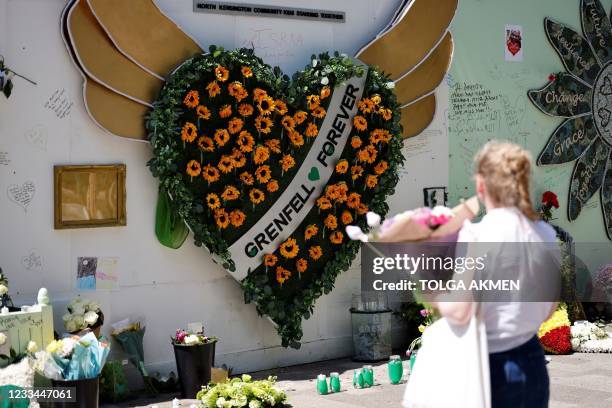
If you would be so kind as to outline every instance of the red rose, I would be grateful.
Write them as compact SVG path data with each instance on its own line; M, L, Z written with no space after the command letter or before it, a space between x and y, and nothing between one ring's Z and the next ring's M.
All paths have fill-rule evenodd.
M542 200L541 200L543 205L550 206L555 208L559 208L559 204L557 195L554 193L550 191L545 191L542 196Z
M539 339L543 347L548 353L557 354L568 354L572 351L571 342L571 332L569 326L563 326L552 329L548 332Z

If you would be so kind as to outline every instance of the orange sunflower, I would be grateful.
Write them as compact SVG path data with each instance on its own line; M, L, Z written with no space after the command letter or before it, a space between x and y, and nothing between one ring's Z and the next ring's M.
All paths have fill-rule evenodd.
M271 177L271 171L269 166L267 165L262 165L257 168L255 172L255 176L258 182L262 184L267 184Z
M220 176L219 171L218 169L210 165L205 165L202 172L203 177L208 183L212 183L217 181L218 180Z
M276 255L272 254L265 254L263 255L264 265L267 267L271 267L275 265L277 263L278 259Z
M319 197L321 198L317 199L316 203L319 208L319 209L324 210L330 209L332 206L332 205L329 199L325 197Z
M339 231L334 231L330 236L329 238L331 243L336 244L341 244L343 240L343 233Z
M221 89L217 82L216 81L212 81L206 86L206 90L208 91L209 95L209 97L213 98L217 96L221 91Z
M307 226L304 233L305 236L305 240L308 240L315 236L318 232L318 227L314 224L312 224Z
M393 114L391 110L392 109L384 108L380 108L378 111L378 113L382 116L385 121L388 121L392 119Z
M269 139L264 142L264 145L270 149L270 151L277 154L281 152L281 148L280 141L279 139Z
M234 97L243 89L244 89L241 83L237 81L233 81L235 82L231 82L228 86L228 91L229 95Z
M251 105L247 103L241 103L238 108L238 112L241 116L246 117L252 115L254 110L252 105Z
M337 218L332 214L328 214L324 221L324 223L325 227L329 229L334 230L336 229L338 225L337 222Z
M370 134L370 143L375 144L380 142L385 143L386 143L391 139L391 135L390 132L384 129L374 129Z
M353 221L353 217L351 213L350 212L345 210L345 211L342 212L341 216L341 220L344 225L348 225L349 224Z
M270 180L267 184L266 187L267 191L271 193L278 191L279 187L279 185L278 181L274 180Z
M374 172L378 175L380 175L384 173L388 168L388 164L386 161L382 160L374 167Z
M348 161L346 159L342 159L337 163L335 167L335 171L340 174L344 174L347 172L349 165Z
M353 136L351 139L351 147L355 148L353 149L358 149L362 144L362 139L357 136Z
M217 129L214 135L214 139L218 146L221 147L225 145L229 140L230 136L227 130L225 129Z
M255 120L255 126L258 131L265 134L269 134L271 131L273 126L272 121L268 118L264 116L258 116Z
M294 258L298 255L299 251L299 247L297 244L296 240L292 238L288 238L287 240L280 245L280 254L284 257L288 259L290 259Z
M186 122L182 129L181 134L181 138L184 142L188 142L190 143L194 141L197 135L197 128L194 124L190 122Z
M300 273L302 273L306 271L308 266L308 261L307 263L306 259L301 258L296 261L296 270Z
M359 165L353 165L355 166L351 166L351 176L352 180L356 180L362 176L364 171L363 167Z
M340 203L344 203L348 198L347 194L348 192L348 187L345 182L342 182L338 183L336 188L337 192L336 202Z
M230 201L238 199L240 197L240 193L238 189L236 187L229 185L231 186L226 186L222 194L221 193L221 198L226 201Z
M254 188L255 189L251 189L249 193L249 197L252 203L254 204L258 204L264 201L265 199L265 194L261 190Z
M253 162L258 165L262 164L268 160L270 156L270 153L268 148L260 145L256 148L254 153Z
M278 283L282 285L285 281L291 277L291 272L288 270L280 266L279 265L276 269L276 279Z
M192 161L189 161L186 167L186 173L191 177L196 177L200 174L201 170L201 166L199 162L195 160L190 160Z
M307 99L307 104L308 110L312 110L311 111L319 107L320 103L320 99L318 95L309 95L305 98Z
M192 90L188 92L183 101L184 105L191 109L195 107L199 104L199 95L198 91L194 90Z
M206 197L207 206L211 209L215 209L220 208L221 203L219 198L217 194L213 193L209 193Z
M326 115L326 111L323 107L319 106L313 110L311 114L313 117L318 118L320 119L325 117Z
M358 109L365 114L367 114L373 112L375 105L373 101L367 98L362 98L358 103Z
M275 110L279 115L283 115L288 112L287 106L282 100L278 99L274 100Z
M257 105L260 114L266 116L271 114L275 109L275 105L274 100L270 97L266 95L259 97L259 99Z
M376 160L377 155L377 151L374 145L370 144L364 148L358 151L357 153L357 157L359 161L371 164L372 163Z
M355 192L353 192L348 195L347 204L347 206L352 209L356 209L360 206L361 202L361 195Z
M211 114L210 110L205 106L203 105L198 105L196 109L196 113L199 118L204 120L208 120L210 118Z
M309 249L309 255L311 258L312 259L316 261L317 260L321 257L323 253L321 247L317 245L310 248Z
M368 211L369 209L367 205L363 203L360 203L356 211L358 215L365 215Z
M245 78L249 78L252 77L253 74L251 68L247 66L242 66L241 69L241 73Z
M222 82L225 82L229 77L229 71L224 67L218 64L214 71L216 79Z
M233 160L232 160L231 156L223 155L219 161L218 166L219 170L225 174L230 173L234 168Z
M374 104L375 105L379 105L381 101L382 100L380 95L378 94L374 94L371 98L371 99Z
M304 138L303 137L299 132L295 131L290 131L289 134L289 139L292 145L299 147L303 146L304 142Z
M236 169L244 167L246 164L246 158L243 153L238 150L238 149L234 148L232 151L231 157L233 164Z
M223 105L219 111L219 116L222 118L227 118L232 115L232 109L230 105L228 104L224 105Z
M246 215L240 210L236 209L236 210L231 211L230 216L229 214L231 224L236 228L241 226L244 222L246 218Z
M378 183L378 179L376 175L373 175L371 174L366 177L366 186L369 188L374 188Z
M257 102L262 98L262 97L267 96L267 92L264 90L260 88L255 88L253 91L253 100Z
M367 128L367 121L364 117L360 115L356 115L353 120L354 127L359 131L365 131Z
M201 136L198 140L197 144L199 149L205 152L213 152L214 150L214 144L213 140L209 137L205 136Z
M243 184L250 186L251 185L254 183L254 178L250 173L245 171L239 175L239 178Z
M214 213L214 217L217 225L219 228L224 229L228 227L230 223L229 215L228 214L226 210L222 208L218 209L216 209Z
M295 113L293 117L295 121L297 124L301 124L306 120L308 115L307 114L306 112L300 110Z
M242 131L241 131L238 137L236 142L238 145L240 150L244 153L248 153L252 151L254 146L254 139L248 131L244 130Z
M290 116L284 116L281 120L281 125L287 130L293 130L296 124L294 118Z
M317 136L319 131L317 125L313 123L309 123L307 126L305 133L306 136L311 138Z
M242 119L235 117L228 122L228 130L230 134L235 134L239 132L242 128L244 123Z
M283 171L287 171L293 167L295 166L295 159L289 154L284 154L280 162Z

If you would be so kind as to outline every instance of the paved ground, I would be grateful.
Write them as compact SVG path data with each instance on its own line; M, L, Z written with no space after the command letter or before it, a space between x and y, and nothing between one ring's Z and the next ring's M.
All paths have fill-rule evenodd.
M296 408L353 408L360 407L369 408L398 407L404 391L404 385L391 385L388 380L385 363L373 364L374 368L376 385L368 389L355 389L351 386L353 369L362 366L347 359L340 359L254 373L254 378L264 378L270 375L277 375L280 386L287 391L291 405ZM552 356L552 360L548 366L551 380L551 397L550 408L584 408L612 407L612 354L589 354L577 353L569 356ZM314 380L319 373L329 374L334 371L340 372L342 389L340 393L321 396L316 393ZM142 400L120 405L122 407L145 407L171 408L173 395L166 395L156 401L148 401ZM196 401L181 401L181 407L188 407ZM104 405L109 408L114 406Z

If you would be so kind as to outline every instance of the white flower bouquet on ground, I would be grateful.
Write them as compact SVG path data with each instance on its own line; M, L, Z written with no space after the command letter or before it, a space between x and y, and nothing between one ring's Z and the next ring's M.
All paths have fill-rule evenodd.
M604 329L596 324L584 321L577 321L571 328L571 339L572 349L577 352L612 353L612 339Z
M104 318L100 306L97 302L91 301L83 298L77 297L67 305L68 312L62 318L66 331L73 334L86 329L96 330L95 329L102 326Z

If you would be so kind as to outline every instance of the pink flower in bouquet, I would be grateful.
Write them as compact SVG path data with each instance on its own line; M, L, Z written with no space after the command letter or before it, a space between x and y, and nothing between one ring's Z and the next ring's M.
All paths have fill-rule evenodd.
M427 207L421 207L423 208L418 208L412 212L411 217L413 220L419 224L429 226L430 224L431 213L431 209Z
M180 329L176 331L176 333L175 337L176 343L183 343L185 338L188 334L188 333Z
M426 317L430 314L429 310L425 309L421 309L420 312L421 316Z
M431 211L430 215L429 224L431 227L435 227L446 224L454 215L451 209L443 206L437 206Z

